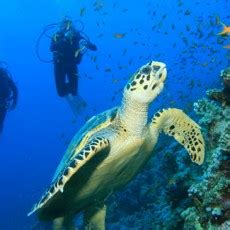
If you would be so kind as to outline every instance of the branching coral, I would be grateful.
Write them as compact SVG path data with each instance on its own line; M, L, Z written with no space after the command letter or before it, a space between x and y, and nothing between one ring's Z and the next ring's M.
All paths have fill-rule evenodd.
M208 99L200 99L202 100L198 100L198 102L194 103L194 110L197 114L201 116L200 123L201 124L206 125L219 120L223 117L222 110L219 106L217 106L215 102L207 100Z
M222 149L226 151L230 152L230 124L228 124L228 125L225 129L222 135L221 136L219 141L221 149Z

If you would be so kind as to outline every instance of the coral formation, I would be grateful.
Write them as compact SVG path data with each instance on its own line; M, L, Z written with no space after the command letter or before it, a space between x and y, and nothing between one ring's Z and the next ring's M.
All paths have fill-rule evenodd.
M192 185L188 190L189 194L193 201L193 205L180 214L185 219L184 229L189 229L192 223L196 223L197 225L196 229L229 229L230 209L230 109L228 106L215 103L206 99L202 99L195 103L194 105L196 113L202 116L200 122L205 129L207 146L206 163L204 166L204 173L200 182Z

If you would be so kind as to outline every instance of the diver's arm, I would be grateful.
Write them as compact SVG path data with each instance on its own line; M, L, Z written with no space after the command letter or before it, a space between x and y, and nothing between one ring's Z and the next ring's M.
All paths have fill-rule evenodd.
M58 32L54 34L51 41L50 50L52 52L58 51L58 48L59 50L62 44L64 39L64 35L62 33Z
M50 46L50 51L53 52L56 50L56 45L55 38L56 34L54 34L54 36L52 38Z
M91 49L89 50L96 51L97 50L97 46L89 41L89 40L84 37L79 33L78 37L79 35L79 41L82 40L84 40L86 43L86 48Z
M57 51L57 50L59 46L57 41L56 40L56 33L52 38L52 39L50 47L50 51L53 52Z

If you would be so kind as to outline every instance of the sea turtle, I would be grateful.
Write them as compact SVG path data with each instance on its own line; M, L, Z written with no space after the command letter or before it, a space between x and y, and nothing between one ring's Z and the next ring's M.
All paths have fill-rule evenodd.
M69 146L61 162L58 167L51 184L49 188L44 194L41 199L33 208L29 215L36 212L40 220L53 221L53 226L55 230L65 229L69 230L74 229L73 218L75 214L83 211L84 215L84 225L86 229L105 229L106 204L105 203L107 197L114 192L128 183L140 170L152 155L153 149L158 139L159 133L162 132L174 137L179 143L183 145L188 152L193 162L198 164L202 164L204 159L204 141L198 125L181 110L173 108L164 109L156 113L152 120L148 124L148 112L151 102L159 95L163 88L167 73L165 64L161 62L151 61L139 69L130 79L124 89L122 102L120 106L104 112L91 118L75 136Z

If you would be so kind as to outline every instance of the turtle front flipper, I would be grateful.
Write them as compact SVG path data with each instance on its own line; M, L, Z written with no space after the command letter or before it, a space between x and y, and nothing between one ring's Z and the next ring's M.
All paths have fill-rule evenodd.
M150 127L150 131L152 135L156 135L156 130L159 132L164 131L164 133L175 138L179 143L183 145L188 152L190 156L192 161L198 164L202 164L204 160L205 150L205 145L203 137L200 131L199 125L195 122L181 110L172 108L164 110L162 110L156 113L153 118Z
M34 206L32 210L28 215L29 216L35 212L38 211L39 216L42 217L47 215L47 208L49 211L49 206L53 206L49 203L53 200L55 200L55 195L57 199L64 199L65 187L72 177L77 174L80 168L81 168L90 160L96 155L100 154L101 153L109 152L110 148L110 144L108 139L103 137L96 137L89 142L80 152L76 154L74 158L69 161L56 179L42 197L40 201ZM44 209L44 213L46 214L43 214L43 208Z

